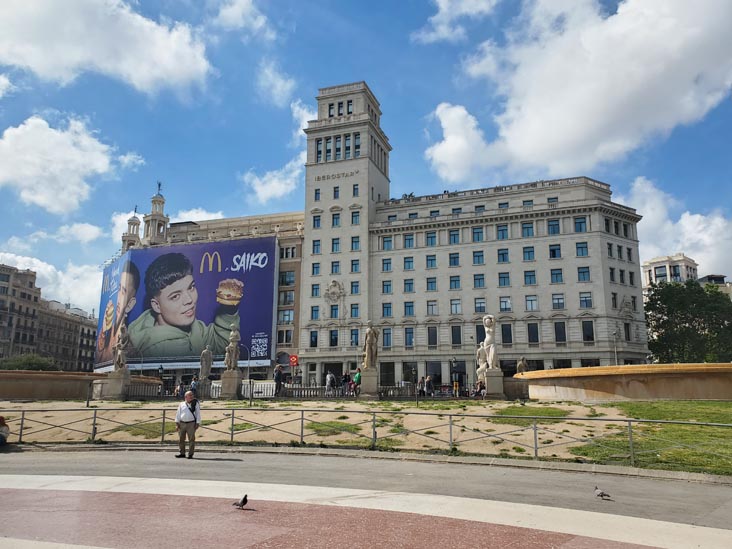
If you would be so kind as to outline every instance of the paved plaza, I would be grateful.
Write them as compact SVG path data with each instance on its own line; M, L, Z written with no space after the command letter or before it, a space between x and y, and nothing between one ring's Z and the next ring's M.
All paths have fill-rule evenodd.
M29 451L0 454L3 469L0 478L0 548L117 547L386 547L561 547L565 548L632 547L728 547L731 536L729 518L732 514L732 490L729 485L643 478L627 476L356 457L334 457L247 452L199 452L194 460L175 460L171 451L109 451L69 452ZM602 501L593 494L595 484L612 493L611 501ZM250 502L242 512L231 504L247 492Z

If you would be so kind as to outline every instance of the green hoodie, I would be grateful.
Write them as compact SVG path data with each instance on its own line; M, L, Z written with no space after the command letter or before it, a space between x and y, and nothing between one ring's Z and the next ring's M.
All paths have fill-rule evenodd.
M207 326L202 320L195 320L188 331L173 326L161 325L155 325L155 316L149 308L130 324L128 331L132 345L144 357L170 357L199 356L207 344L214 355L224 354L228 342L232 323L239 329L240 321L238 312L231 314L218 313L212 323Z

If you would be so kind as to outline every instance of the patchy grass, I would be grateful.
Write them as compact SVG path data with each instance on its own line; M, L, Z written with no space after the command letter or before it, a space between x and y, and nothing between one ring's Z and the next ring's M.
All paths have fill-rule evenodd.
M499 416L547 416L559 418L564 418L571 412L556 407L534 406L509 406L501 410L498 410L494 413ZM527 419L507 417L489 418L492 423L517 425L518 426L528 426L533 425L534 419ZM550 419L542 418L536 420L538 424L557 423L561 422L561 419Z
M305 427L320 436L332 436L340 434L344 432L354 434L361 430L361 426L339 421L326 421L322 422L309 422Z
M349 419L349 416L345 415L341 415L336 418L338 420L345 420Z
M240 431L244 431L252 429L255 427L255 424L247 422L243 422L241 423L237 423L233 425L233 427L230 426L230 430L234 431L235 432Z
M150 422L133 425L127 425L118 427L112 430L115 432L126 432L134 436L140 436L146 439L153 439L158 438L162 435L163 421L157 422ZM176 424L172 421L166 421L165 426L165 435L168 435L176 431ZM218 423L221 420L203 420L201 425L209 425Z
M614 407L622 411L626 416L637 419L664 420L691 421L732 424L732 402L728 401L656 401L652 402L625 402L613 403Z

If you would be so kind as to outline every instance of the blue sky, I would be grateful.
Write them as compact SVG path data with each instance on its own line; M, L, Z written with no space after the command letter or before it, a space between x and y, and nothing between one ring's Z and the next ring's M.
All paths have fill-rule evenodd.
M91 310L98 304L99 265L119 248L119 235L135 204L145 213L158 180L162 182L167 212L175 221L300 210L303 204L302 123L313 118L317 88L365 79L382 104L382 125L392 143L391 170L393 197L587 174L612 185L617 200L635 207L644 217L640 227L642 258L683 251L700 262L700 272L732 275L732 170L729 151L732 126L732 3L726 0L629 0L622 2L587 0L376 0L369 2L265 0L34 0L2 0L0 10L0 262L38 270L45 297L69 301Z

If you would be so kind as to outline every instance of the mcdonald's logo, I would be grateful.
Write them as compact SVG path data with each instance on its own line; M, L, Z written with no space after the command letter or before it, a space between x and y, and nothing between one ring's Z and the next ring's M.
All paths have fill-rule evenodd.
M221 273L222 265L220 255L218 251L217 251L212 254L209 252L204 253L201 259L199 271L202 274L204 271L204 264L207 258L208 260L208 272L213 272L214 260L216 260L217 264L217 272Z
M293 366L297 366L298 364L298 356L296 355L290 355L289 360L290 365Z

